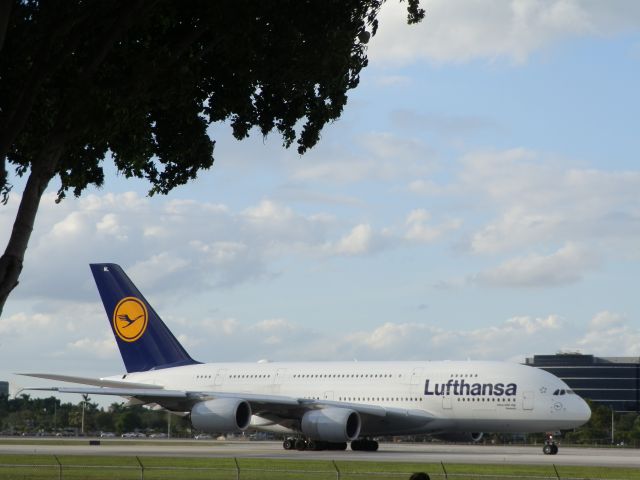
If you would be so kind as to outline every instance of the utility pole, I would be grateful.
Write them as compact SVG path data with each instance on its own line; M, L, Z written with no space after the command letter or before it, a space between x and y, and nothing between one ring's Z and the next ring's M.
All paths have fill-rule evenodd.
M167 411L167 438L171 438L171 415L170 411Z
M83 398L82 405L81 429L82 436L84 436L85 430L85 412L86 404L89 399L89 395L87 394L83 394L82 397Z
M614 442L614 434L615 430L614 419L614 410L612 406L611 409L611 443L613 446Z

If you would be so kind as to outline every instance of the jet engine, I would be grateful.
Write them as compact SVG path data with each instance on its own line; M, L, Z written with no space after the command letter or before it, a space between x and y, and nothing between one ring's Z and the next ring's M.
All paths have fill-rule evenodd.
M247 401L237 398L219 398L198 403L191 409L191 424L197 429L204 432L219 433L230 433L246 429L249 425L252 415L251 407Z
M313 440L339 443L354 440L359 436L361 427L361 421L360 416L356 411L344 408L330 407L321 409L308 411L303 416L301 422L301 429L304 434Z
M469 443L473 443L478 442L483 438L483 432L451 432L435 435L434 437L440 440L451 442Z

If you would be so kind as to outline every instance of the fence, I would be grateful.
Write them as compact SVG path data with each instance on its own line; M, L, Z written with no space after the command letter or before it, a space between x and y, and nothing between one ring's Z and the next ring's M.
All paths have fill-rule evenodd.
M392 480L409 479L411 471L400 472L394 471L349 471L332 462L329 467L317 468L312 465L307 469L255 467L243 467L236 458L225 466L199 466L196 458L193 466L162 466L146 465L140 457L122 457L122 464L135 458L136 464L125 465L119 464L99 465L63 464L57 456L52 456L53 463L0 463L0 480L123 480L201 480L370 480ZM558 480L605 480L595 476L563 476L555 465L547 466L548 472L541 474L521 472L509 472L505 467L505 473L450 472L444 463L413 469L426 471L432 480ZM624 480L607 477L606 480Z

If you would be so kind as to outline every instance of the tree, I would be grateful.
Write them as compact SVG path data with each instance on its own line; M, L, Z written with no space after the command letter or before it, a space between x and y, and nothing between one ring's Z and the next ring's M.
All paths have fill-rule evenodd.
M95 2L76 0L0 0L0 198L6 202L11 189L7 168L28 176L10 238L0 261L0 314L10 292L16 287L41 197L53 177L60 177L59 201L70 191L78 197L88 185L103 185L102 161L110 152L119 171L127 177L147 178L151 194L164 194L196 177L200 170L212 167L214 142L207 134L208 124L229 120L236 140L246 138L254 127L264 136L276 129L287 148L296 143L300 155L316 144L323 126L339 117L347 101L347 92L358 85L360 71L367 65L366 44L377 28L377 16L385 0L349 0L211 1L143 0ZM417 0L407 0L408 24L420 21L425 16Z

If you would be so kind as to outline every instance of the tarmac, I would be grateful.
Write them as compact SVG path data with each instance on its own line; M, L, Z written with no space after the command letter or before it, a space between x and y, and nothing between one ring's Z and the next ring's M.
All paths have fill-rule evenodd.
M188 457L231 457L244 458L364 461L428 463L513 464L599 466L640 468L640 452L636 449L618 447L608 448L596 448L560 447L558 455L543 455L541 446L483 445L453 445L438 443L381 443L378 452L330 451L285 451L281 442L263 441L207 441L151 440L142 442L138 440L101 440L99 445L89 445L89 439L83 439L80 444L62 439L52 439L32 444L26 444L19 439L3 439L0 445L0 454L51 455L86 455Z

